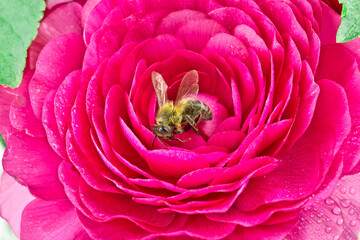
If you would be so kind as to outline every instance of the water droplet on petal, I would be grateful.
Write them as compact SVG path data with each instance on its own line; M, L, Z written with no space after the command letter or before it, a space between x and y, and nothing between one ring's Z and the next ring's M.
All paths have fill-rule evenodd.
M340 215L341 213L341 209L340 208L336 206L336 207L333 208L332 212L336 215Z
M348 212L350 214L348 215L353 215L355 211L353 210L355 209L350 208Z
M347 208L351 205L351 201L347 199L343 199L340 201L341 205L345 208Z
M344 194L346 193L346 188L345 187L341 187L340 190L341 193Z
M337 220L337 223L340 227L344 222L345 221L341 218Z
M353 195L355 194L355 190L353 188L349 188L349 193Z
M355 225L356 227L356 221L355 220L351 220L350 223L350 225L354 227Z
M325 228L325 231L326 233L330 233L332 229L329 225L328 227Z
M327 198L325 201L326 204L330 205L334 204L334 200L330 198Z

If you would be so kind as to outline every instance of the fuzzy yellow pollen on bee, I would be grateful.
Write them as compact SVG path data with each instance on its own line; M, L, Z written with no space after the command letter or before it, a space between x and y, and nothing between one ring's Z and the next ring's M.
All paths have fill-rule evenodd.
M200 121L212 120L212 113L209 107L204 103L196 99L195 98L199 91L199 76L196 70L193 70L186 73L180 84L175 102L168 100L167 93L167 85L160 73L153 71L151 77L159 108L155 117L155 123L152 131L155 136L153 142L153 147L156 138L158 138L161 144L168 149L160 139L161 138L165 140L176 140L181 142L185 142L191 139L188 139L184 141L174 136L174 134L180 134L192 128L198 135L197 123Z

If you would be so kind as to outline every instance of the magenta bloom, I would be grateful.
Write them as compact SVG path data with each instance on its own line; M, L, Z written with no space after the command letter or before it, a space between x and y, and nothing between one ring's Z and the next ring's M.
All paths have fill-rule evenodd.
M340 22L340 15L323 2L316 0L93 0L85 1L49 0L46 16L41 23L38 35L30 47L23 81L18 89L0 87L0 130L7 144L3 160L4 171L0 199L0 213L11 225L16 234L25 240L49 239L54 240L93 239L115 240L124 239L325 239L356 239L360 232L360 141L360 49L359 39L342 45L335 43L335 35ZM153 127L158 106L150 75L155 71L161 74L169 87L168 98L174 101L183 75L194 69L199 73L199 93L196 98L210 107L214 119L198 122L199 136L192 129L177 136L187 142L162 140L167 148L154 138Z

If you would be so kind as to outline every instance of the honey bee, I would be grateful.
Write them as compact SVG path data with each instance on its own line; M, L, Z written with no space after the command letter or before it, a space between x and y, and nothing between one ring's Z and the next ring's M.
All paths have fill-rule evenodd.
M158 138L161 144L166 148L167 148L160 139L161 138L165 140L177 140L181 142L186 142L176 137L173 134L180 134L192 128L198 135L198 129L196 125L199 121L212 120L212 113L209 107L204 103L195 99L199 90L198 80L199 82L199 76L196 70L192 70L185 74L180 84L175 102L167 100L167 89L168 87L163 78L159 73L153 71L151 76L153 85L156 95L159 108L155 118L155 123L152 131L155 136L153 142L154 145L155 138Z

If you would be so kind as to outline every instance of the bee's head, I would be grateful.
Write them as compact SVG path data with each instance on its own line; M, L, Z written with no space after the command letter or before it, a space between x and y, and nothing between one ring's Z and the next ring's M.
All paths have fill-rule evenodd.
M163 125L154 125L153 129L153 133L157 136L162 138L166 138L174 136L173 135L173 131L172 127Z

